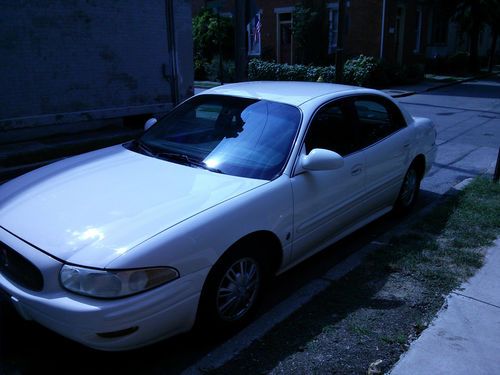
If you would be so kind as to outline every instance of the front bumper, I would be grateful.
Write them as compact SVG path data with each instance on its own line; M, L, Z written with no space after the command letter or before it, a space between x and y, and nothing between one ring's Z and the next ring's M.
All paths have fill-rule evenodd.
M62 263L41 252L0 228L0 240L29 260L42 271L45 283L43 289L39 292L30 291L15 284L0 274L0 288L23 318L31 319L64 336L93 348L103 350L127 350L146 345L191 329L195 321L200 294L208 269L203 270L184 276L167 284L140 294L124 298L112 300L93 299L68 292L59 285L59 273ZM97 334L129 330L133 333L118 337L102 337Z

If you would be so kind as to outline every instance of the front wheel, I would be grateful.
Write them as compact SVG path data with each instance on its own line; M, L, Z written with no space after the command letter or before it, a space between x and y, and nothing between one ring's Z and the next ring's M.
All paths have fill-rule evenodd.
M241 247L223 256L214 266L210 272L202 292L198 317L198 321L206 328L229 329L239 327L248 322L256 313L263 287L268 275L266 262L264 257L245 248Z
M404 178L403 183L394 207L394 211L399 214L404 214L408 212L414 205L417 199L420 188L420 177L415 164L412 164L408 170Z

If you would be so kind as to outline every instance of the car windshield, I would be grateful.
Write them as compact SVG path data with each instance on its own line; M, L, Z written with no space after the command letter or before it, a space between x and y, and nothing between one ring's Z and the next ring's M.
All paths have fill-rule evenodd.
M201 167L221 173L244 177L269 180L275 178L282 170L287 159L299 125L301 117L299 109L290 105L265 100L251 99L220 95L206 95L195 96L181 105L161 119L140 138L137 143L142 152L152 156L196 167Z

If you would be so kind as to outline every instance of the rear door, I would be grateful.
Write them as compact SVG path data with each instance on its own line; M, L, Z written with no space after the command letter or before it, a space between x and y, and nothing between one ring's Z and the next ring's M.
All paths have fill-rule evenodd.
M368 207L372 213L388 207L393 204L401 187L403 179L409 164L411 131L407 126L403 116L397 106L389 100L379 96L367 95L353 98L353 105L359 129L360 143L366 158L366 190Z

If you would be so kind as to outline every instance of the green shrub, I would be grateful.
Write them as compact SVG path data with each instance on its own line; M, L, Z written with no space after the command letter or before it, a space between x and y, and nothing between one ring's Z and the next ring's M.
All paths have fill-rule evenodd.
M207 73L205 69L207 62L203 57L199 55L195 55L194 62L194 74L195 80L207 80Z
M379 63L375 58L362 55L348 60L344 63L344 71L343 78L346 83L354 84L359 86L363 86L370 85L373 72L376 70Z
M334 66L318 67L314 66L296 65L281 64L253 59L249 62L248 69L249 80L271 80L294 81L312 81L335 82L336 76L336 71ZM345 63L344 70L344 82L360 86L369 84L371 75L378 63L374 58L362 56L349 60Z
M333 82L335 78L335 67L320 67L300 65L295 65L281 64L254 59L249 61L248 72L249 80L271 80L294 81L317 81L321 75L323 81L328 82Z
M327 66L325 67L321 67L317 68L317 72L318 72L317 76L312 80L316 81L320 80L324 82L328 82L332 83L335 82L336 78L336 68L333 66Z
M413 64L405 66L404 65L405 75L406 75L405 82L410 83L415 83L420 81L424 79L425 75L425 68L423 64Z
M373 87L384 87L384 86L401 84L405 83L406 79L406 74L404 68L396 64L392 63L383 62L372 76L372 83Z
M261 80L277 80L275 70L276 72L276 63L264 61L256 59L251 59L248 65L248 76L249 80L254 80L252 81Z
M229 82L234 82L235 78L235 66L234 61L230 60L223 60L223 66L222 77L220 77L220 67L219 56L215 56L210 63L204 63L204 70L206 73L206 80L212 81Z
M371 57L361 55L347 60L344 65L343 83L353 85L379 88L397 84L419 82L424 76L424 68L422 64L416 64L405 66L385 63ZM336 70L334 66L316 67L318 66L295 65L281 64L254 59L249 61L248 70L248 78L253 81L257 80L306 81L336 82Z
M449 56L437 56L433 58L426 60L426 68L427 72L437 74L464 74L467 72L469 61L469 54L466 52L458 52L453 55Z
M450 72L455 73L464 73L467 71L469 62L469 53L465 52L458 52L453 55L449 56L447 59L448 68Z

